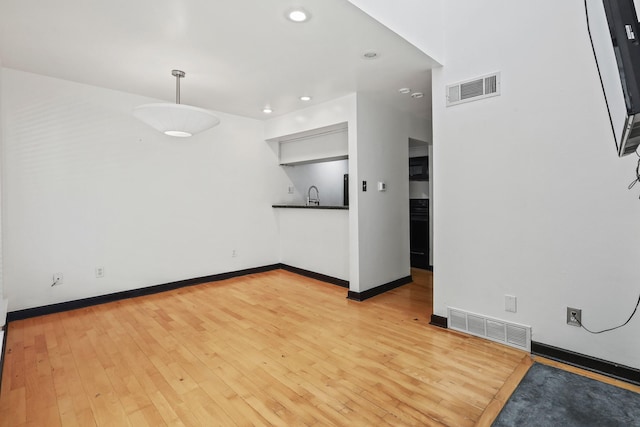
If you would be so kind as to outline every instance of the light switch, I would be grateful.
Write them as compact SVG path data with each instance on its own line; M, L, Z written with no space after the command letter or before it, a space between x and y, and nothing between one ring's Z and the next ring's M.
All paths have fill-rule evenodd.
M517 300L516 296L509 295L505 295L505 311L510 312L517 312Z

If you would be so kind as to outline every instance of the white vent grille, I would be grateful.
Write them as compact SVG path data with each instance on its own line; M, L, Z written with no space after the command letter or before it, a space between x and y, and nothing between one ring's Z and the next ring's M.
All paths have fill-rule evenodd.
M449 307L448 310L448 322L449 328L467 333L531 352L531 327L484 316L458 309Z
M524 327L506 324L507 332L507 342L516 346L521 347L526 347L527 343L527 329Z
M459 313L456 311L450 311L448 322L450 327L454 329L458 329L467 330L466 315L465 313Z
M447 106L450 106L500 95L500 73L494 73L489 75L484 76L471 80L460 82L446 87Z
M471 82L461 84L460 87L461 96L461 100L464 100L481 96L484 94L484 88L483 79L479 79Z
M473 334L478 335L484 336L486 334L485 327L485 322L483 318L477 316L469 315L467 316L468 324L468 331Z
M493 340L496 340L502 342L506 342L506 333L505 326L503 322L498 322L491 320L487 320L487 337Z

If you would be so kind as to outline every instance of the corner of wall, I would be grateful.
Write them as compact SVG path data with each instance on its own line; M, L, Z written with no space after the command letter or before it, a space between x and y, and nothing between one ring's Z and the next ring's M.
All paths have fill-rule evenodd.
M393 2L382 0L348 0L353 4L367 14L406 40L431 58L435 66L443 64L444 55L443 0L425 0L417 2L410 0L397 0Z

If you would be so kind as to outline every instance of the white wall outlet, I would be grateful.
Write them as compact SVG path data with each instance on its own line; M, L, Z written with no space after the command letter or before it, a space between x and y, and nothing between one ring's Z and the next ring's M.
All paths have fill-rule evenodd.
M105 276L105 272L104 267L100 266L96 266L98 267L95 267L95 277L98 278L102 278Z
M288 186L288 194L294 194L294 187L292 186Z
M514 313L517 312L517 300L516 296L510 295L505 295L505 311Z
M238 251L235 249L233 249L231 255L231 257L235 257L234 258L238 256Z
M382 192L385 191L386 191L387 187L386 182L378 182L378 191Z
M53 276L53 282L51 286L55 286L63 284L63 273L54 273Z

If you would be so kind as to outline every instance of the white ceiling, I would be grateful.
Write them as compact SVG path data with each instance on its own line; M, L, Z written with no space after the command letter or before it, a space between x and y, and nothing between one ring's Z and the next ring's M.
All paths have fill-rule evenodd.
M429 57L345 0L0 0L0 58L2 66L170 101L175 101L175 79L171 75L171 69L185 70L186 78L181 81L181 103L259 119L269 118L358 91L375 93L383 101L403 110L426 118L430 117L431 69L435 64ZM311 20L303 24L292 23L285 18L285 12L293 6L302 6L313 15ZM425 98L414 99L397 91L401 86L425 93ZM379 59L367 60L361 56L368 51L378 52ZM275 111L269 117L261 111L267 104ZM313 96L312 102L302 102L297 98L302 95Z

